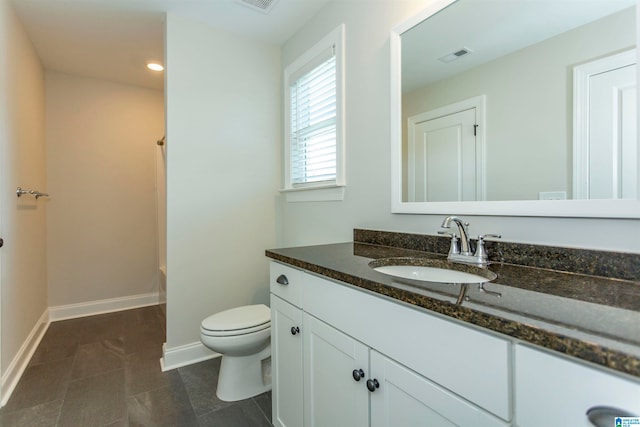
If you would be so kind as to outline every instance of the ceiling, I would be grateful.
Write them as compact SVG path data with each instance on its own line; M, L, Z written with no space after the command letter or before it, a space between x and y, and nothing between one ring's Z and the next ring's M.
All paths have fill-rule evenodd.
M281 45L330 0L277 0L267 14L241 4L236 0L13 0L14 6L45 68L50 70L157 89L163 89L164 78L162 72L151 72L144 67L149 60L163 63L164 49L164 22L166 13L183 16L242 36Z
M410 92L426 85L473 68L507 54L539 42L577 27L635 5L636 0L537 0L533 1L495 0L480 1L476 0L461 0L402 34L402 84L403 92ZM471 50L471 54L455 61L445 63L439 59L444 56L463 49Z

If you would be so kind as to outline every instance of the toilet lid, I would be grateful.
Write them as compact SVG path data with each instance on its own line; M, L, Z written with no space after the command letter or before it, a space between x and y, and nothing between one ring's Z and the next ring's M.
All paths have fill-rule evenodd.
M250 328L270 323L270 308L263 304L258 304L234 308L220 312L210 316L203 320L202 325L202 329L213 331L225 331L240 330Z
M217 337L240 337L244 335L247 335L261 332L266 330L269 334L271 326L270 322L253 327L241 329L234 330L220 331L215 331L206 329L201 326L200 332L202 336Z

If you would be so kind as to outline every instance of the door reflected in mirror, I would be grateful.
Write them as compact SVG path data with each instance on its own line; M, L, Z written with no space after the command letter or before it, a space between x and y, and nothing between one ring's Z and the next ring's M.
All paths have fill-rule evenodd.
M401 58L402 116L401 201L407 202L546 200L567 199L638 199L638 171L639 158L636 124L636 77L635 62L636 20L634 0L481 1L459 0L401 35Z

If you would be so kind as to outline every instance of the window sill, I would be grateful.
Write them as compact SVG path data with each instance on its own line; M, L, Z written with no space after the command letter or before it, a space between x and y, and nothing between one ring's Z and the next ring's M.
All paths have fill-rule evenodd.
M284 194L287 202L306 202L329 201L342 201L344 198L345 186L329 185L328 186L286 189L281 189L280 192Z

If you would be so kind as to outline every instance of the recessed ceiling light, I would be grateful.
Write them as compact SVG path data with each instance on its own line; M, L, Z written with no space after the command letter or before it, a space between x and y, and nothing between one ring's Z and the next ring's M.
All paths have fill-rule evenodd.
M163 71L164 69L165 68L161 65L157 63L148 63L147 66L148 69L155 71Z

